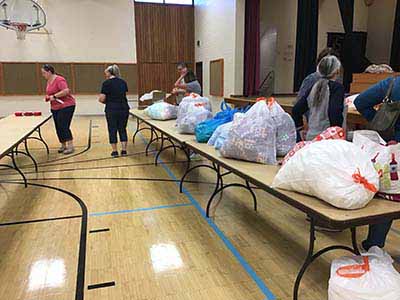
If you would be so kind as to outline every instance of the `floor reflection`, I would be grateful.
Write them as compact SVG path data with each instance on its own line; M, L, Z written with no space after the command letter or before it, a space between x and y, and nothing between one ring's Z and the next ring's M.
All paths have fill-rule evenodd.
M175 270L183 267L183 262L179 251L175 245L171 244L156 244L158 245L153 245L150 249L151 258L154 271L157 273L165 272L166 271Z
M46 259L40 260L32 264L29 277L29 290L31 291L44 288L55 288L63 286L66 279L66 271L65 264L64 260L60 259Z

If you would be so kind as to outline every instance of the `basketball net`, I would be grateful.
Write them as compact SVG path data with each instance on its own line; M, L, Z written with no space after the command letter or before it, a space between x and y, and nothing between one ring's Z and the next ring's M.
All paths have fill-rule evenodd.
M28 24L26 23L22 23L14 22L10 24L14 29L16 31L17 39L20 40L25 40Z

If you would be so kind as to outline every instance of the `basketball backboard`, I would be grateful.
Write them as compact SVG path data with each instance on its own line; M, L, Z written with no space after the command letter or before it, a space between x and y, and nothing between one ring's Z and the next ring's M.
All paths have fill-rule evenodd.
M41 6L36 1L32 0L0 0L0 26L17 32L17 37L20 39L24 39L25 33L31 31L40 29L46 25L46 16L45 12Z

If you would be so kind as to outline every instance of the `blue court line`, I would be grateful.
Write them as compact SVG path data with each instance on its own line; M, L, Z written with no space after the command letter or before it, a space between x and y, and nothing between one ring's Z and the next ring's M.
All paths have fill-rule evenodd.
M183 193L187 196L191 203L199 212L203 218L214 231L223 242L225 245L239 262L248 274L253 280L262 292L267 298L266 300L274 300L277 298L275 296L251 267L225 235L211 219L207 217L205 212L198 202L190 193L187 189L183 187ZM169 175L171 179L175 180L176 185L179 187L179 181L168 166L165 165L161 159L158 160L159 163ZM146 140L139 131L139 135L143 142L146 143ZM153 153L154 157L156 155Z
M90 213L89 216L94 217L104 216L109 215L114 215L132 213L148 211L152 211L156 210L172 208L181 207L191 206L194 204L190 203L184 203L182 204L177 204L167 205L157 206L146 208L142 208L127 210L114 211L108 212L104 212Z

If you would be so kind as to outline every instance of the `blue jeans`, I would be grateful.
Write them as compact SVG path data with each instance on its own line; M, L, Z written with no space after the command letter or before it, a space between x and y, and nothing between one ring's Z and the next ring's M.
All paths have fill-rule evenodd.
M53 117L55 125L57 135L60 142L61 143L68 142L66 141L71 141L73 138L70 128L71 123L75 109L75 106L68 106L70 107L63 108L59 110L51 110Z
M383 248L385 245L386 237L389 232L392 224L392 220L390 222L372 225L369 226L369 231L367 239L362 244L364 249L368 251L370 247L377 246Z

